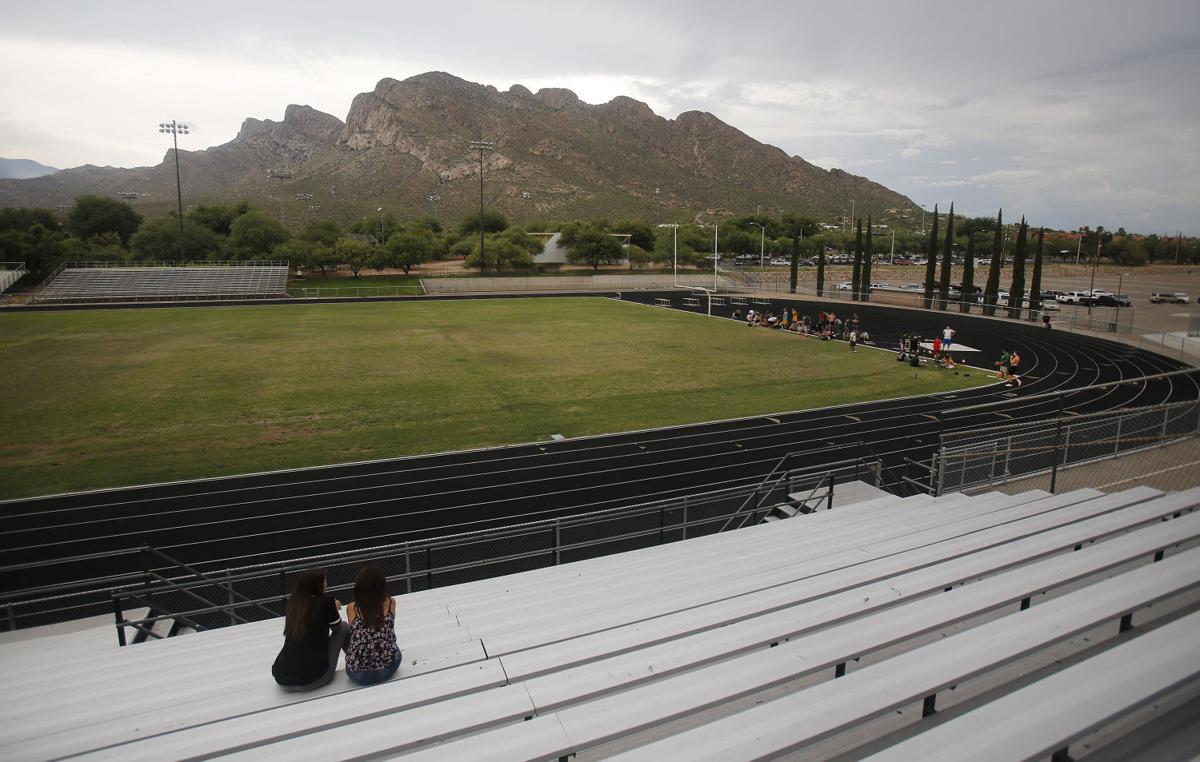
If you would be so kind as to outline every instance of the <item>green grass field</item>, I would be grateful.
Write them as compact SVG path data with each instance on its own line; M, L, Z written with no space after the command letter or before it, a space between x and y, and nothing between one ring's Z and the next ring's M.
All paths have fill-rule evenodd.
M952 389L988 381L982 371L965 376L897 364L891 354L865 348L851 356L845 346L698 316L595 298L558 298L22 313L0 316L6 412L0 437L0 498L544 440L552 433L576 436L734 417Z

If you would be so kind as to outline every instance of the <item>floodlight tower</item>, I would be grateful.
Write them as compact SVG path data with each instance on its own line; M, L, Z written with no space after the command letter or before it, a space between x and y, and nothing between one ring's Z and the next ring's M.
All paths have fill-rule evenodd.
M279 180L280 182L279 196L280 212L280 222L282 226L284 222L283 190L282 186L285 181L294 178L294 171L286 169L270 169L268 173L269 178Z
M189 135L189 125L172 120L171 122L159 123L159 133L171 134L173 139L174 154L177 179L177 191L180 259L181 265L185 260L183 239L184 235L182 216L183 212L181 190L181 181L177 138L179 134Z
M494 150L495 146L493 142L482 140L477 140L470 143L470 148L479 150L480 178L480 223L479 227L480 245L480 262L481 274L485 266L484 245L484 152L490 150Z

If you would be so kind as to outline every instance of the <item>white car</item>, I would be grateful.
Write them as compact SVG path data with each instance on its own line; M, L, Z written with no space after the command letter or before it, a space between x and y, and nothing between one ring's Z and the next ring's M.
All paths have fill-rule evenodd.
M1089 293L1085 291L1070 291L1060 294L1056 298L1057 302L1064 304L1081 304L1085 305L1091 303L1091 297Z
M843 282L836 285L837 290L844 291L850 291L854 288L852 282Z
M1150 297L1150 301L1155 304L1166 302L1166 303L1187 304L1191 302L1187 293L1179 293L1153 292Z
M769 261L770 266L790 266L791 263L790 260L783 258L774 258Z

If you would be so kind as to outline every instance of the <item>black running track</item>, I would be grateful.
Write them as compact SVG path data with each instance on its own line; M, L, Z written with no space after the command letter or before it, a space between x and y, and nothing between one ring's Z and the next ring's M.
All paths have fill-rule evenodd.
M1189 367L1166 357L1102 339L1048 330L1036 325L943 313L814 300L774 301L813 316L821 309L857 313L878 346L894 347L901 333L915 331L931 337L950 322L962 343L984 350L975 362L988 368L1005 347L1022 354L1025 385L1016 391L999 384L964 391L573 440L32 499L0 503L0 600L17 590L132 573L137 560L125 551L148 543L205 572L281 560L630 504L755 480L766 474L787 451L802 452L801 461L816 465L858 456L882 456L894 486L905 457L928 460L942 431L1013 423L1057 415L1060 410L1087 412L1200 398L1200 373L1101 389L1090 386ZM624 292L629 309L652 309L656 297L669 296L678 309L683 296L677 292ZM957 413L953 409L989 402L1001 403L995 408ZM1055 399L1025 399L1052 390L1069 392ZM748 371L748 381L758 373L787 372L784 366ZM733 306L714 308L717 317L729 317ZM799 344L817 339L796 337Z

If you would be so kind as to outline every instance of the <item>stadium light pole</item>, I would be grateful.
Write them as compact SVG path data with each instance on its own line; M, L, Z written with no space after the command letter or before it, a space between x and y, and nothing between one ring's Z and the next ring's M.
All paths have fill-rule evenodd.
M1101 250L1103 235L1103 226L1097 226L1097 244L1096 253L1092 263L1090 283L1089 288L1088 309L1089 329L1092 313L1092 308L1094 300L1094 286L1096 270Z
M493 142L482 140L477 140L470 143L470 148L479 150L480 180L480 221L479 228L480 250L480 267L482 273L485 266L484 245L484 152L496 148Z
M657 228L664 228L668 227L673 229L673 261L674 287L679 288L678 277L678 259L677 232L679 225L675 223L658 223Z
M184 245L184 234L182 214L181 178L179 162L177 138L179 134L189 135L189 125L172 120L168 123L159 123L159 133L171 134L173 141L175 164L177 179L177 192L180 260L181 265L185 262Z
M761 232L760 241L760 268L765 269L765 226L756 222L751 222L751 224L758 226Z
M379 207L377 210L380 216L381 232L380 241L381 245L385 240L384 218L383 215L383 207Z

